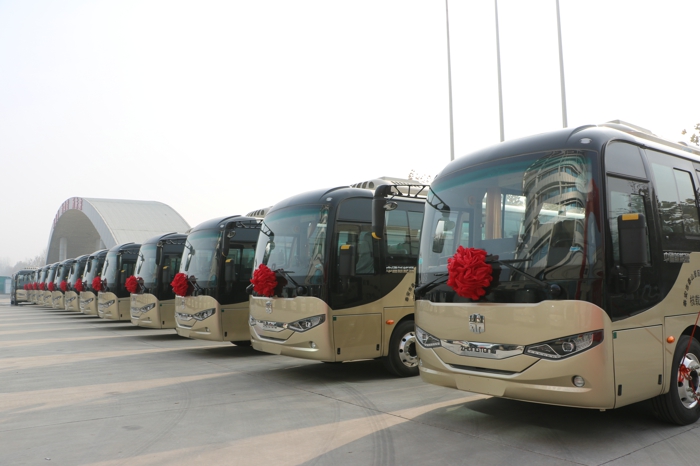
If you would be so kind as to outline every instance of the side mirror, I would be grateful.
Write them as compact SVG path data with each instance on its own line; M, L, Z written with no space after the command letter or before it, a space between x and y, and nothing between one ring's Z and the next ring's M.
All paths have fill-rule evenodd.
M381 185L376 188L372 202L372 235L374 239L380 239L384 236L385 222L385 212L389 210L393 210L399 205L394 202L387 203L386 197L391 195L392 185Z
M339 276L342 278L354 277L355 273L355 246L350 244L345 244L340 246L339 257Z
M627 269L628 273L626 292L629 294L633 293L639 288L641 281L641 268L648 264L648 246L646 222L643 214L622 214L617 218L620 255L620 264Z

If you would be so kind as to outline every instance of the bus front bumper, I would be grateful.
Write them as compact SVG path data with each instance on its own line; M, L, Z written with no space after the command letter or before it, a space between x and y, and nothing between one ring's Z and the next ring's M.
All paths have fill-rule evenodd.
M585 352L563 360L548 360L533 358L534 362L521 372L510 373L466 366L458 366L444 363L435 350L418 346L420 377L428 383L492 396L546 404L585 408L612 409L615 404L614 381L612 363L607 363L604 344ZM573 380L576 376L582 377L585 383L582 387L575 386Z

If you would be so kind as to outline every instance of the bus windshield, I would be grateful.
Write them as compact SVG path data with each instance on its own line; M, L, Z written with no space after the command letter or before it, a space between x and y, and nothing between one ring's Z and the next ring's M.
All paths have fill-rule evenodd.
M217 274L223 239L223 233L219 230L204 230L192 232L188 235L182 257L181 271L190 277L196 279L196 285L204 289L215 289L217 282Z
M601 247L597 181L594 168L596 153L577 150L563 150L553 152L522 155L469 167L440 177L433 183L428 198L421 246L420 283L427 283L447 274L447 260L454 255L459 246L483 249L502 265L500 283L508 282L529 283L539 280L580 279L592 276L591 266L596 262L597 250Z
M299 285L322 285L324 278L324 257L326 249L326 245L328 214L329 206L321 205L305 205L286 208L267 215L263 222L255 255L255 269L261 264L265 264L272 270L283 270L286 277Z
M114 287L118 286L117 279L118 259L118 255L116 251L114 252L110 251L107 255L104 263L103 270L103 274L102 278L106 281L108 287Z
M74 262L71 266L70 271L67 282L72 286L70 287L74 287L78 279L81 279L86 265L86 259L85 259Z
M100 255L91 257L86 265L87 272L85 274L85 283L90 287L95 277L101 276L102 269L105 259L105 255Z
M158 248L156 244L146 244L141 246L138 256L134 275L143 279L145 288L150 289L156 285L158 269L157 264L157 252Z

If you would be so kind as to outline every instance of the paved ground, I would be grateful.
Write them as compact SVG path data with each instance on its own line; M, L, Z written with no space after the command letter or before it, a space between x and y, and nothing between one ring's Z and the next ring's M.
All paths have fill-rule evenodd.
M269 355L228 344L183 339L170 330L150 330L74 313L29 306L11 307L7 298L0 297L0 466L11 465L279 465L593 465L689 465L700 456L700 426L680 427L657 423L644 404L606 412L549 407L486 397L429 385L417 378L397 379L387 375L379 361L339 364L325 364Z

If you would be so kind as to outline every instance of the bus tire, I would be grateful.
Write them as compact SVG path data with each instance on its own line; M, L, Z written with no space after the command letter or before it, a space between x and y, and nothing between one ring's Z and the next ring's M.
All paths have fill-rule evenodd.
M247 347L251 346L251 341L249 340L245 340L243 341L231 341L231 343L237 346L242 347Z
M656 397L651 400L654 414L663 421L680 425L687 425L695 423L700 417L700 402L688 396L689 383L685 380L679 383L679 368L682 360L685 356L686 365L690 367L690 377L696 392L700 392L700 343L693 338L686 357L685 353L690 337L686 335L679 338L673 357L670 388L667 393Z
M400 323L394 330L390 339L388 355L382 358L383 363L389 372L399 377L406 377L418 375L418 359L416 353L416 349L415 324L413 320L407 320Z

